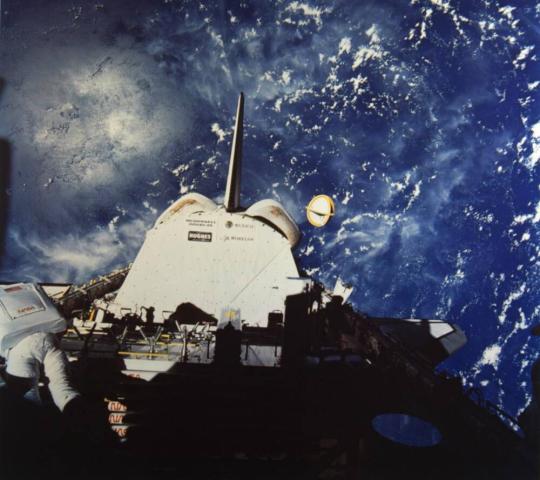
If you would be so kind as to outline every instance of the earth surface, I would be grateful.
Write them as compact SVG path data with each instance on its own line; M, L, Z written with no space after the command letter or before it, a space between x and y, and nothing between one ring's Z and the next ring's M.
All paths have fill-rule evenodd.
M540 5L533 1L459 0L364 1L160 1L2 0L0 44L0 131L5 153L0 171L1 239L0 279L23 281L81 282L131 262L157 215L182 194L195 190L219 202L223 197L237 95L243 90L246 100L242 203L247 206L266 197L278 199L297 221L304 234L296 253L303 270L331 287L338 277L355 286L351 301L357 309L378 316L440 318L458 324L468 336L468 344L440 366L516 418L531 400L530 372L539 350L540 338L530 336L530 328L540 321L539 283L540 171L540 73L538 51ZM336 202L336 215L326 227L317 230L305 220L305 207L314 194L329 194Z

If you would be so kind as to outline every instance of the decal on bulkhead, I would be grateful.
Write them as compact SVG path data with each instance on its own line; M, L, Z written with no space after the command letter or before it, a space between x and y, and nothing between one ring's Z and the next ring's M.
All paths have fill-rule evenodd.
M188 218L187 220L186 218L186 223L190 226L191 226L213 227L217 221L213 220L203 219L198 219Z
M188 239L189 241L210 242L212 241L212 232L194 231L189 231L188 234Z

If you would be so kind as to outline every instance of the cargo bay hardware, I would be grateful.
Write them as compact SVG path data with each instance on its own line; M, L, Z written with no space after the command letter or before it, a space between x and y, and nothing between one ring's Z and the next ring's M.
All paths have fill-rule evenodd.
M296 223L277 201L266 199L244 209L240 202L243 100L240 95L225 196L222 206L194 191L178 199L155 221L132 265L78 287L44 286L72 325L62 344L72 360L82 393L107 402L111 427L122 440L121 449L151 458L171 461L185 455L283 454L310 457L319 468L338 468L342 457L350 473L359 467L368 475L382 469L390 474L405 471L431 478L465 478L475 467L492 478L506 478L510 467L516 478L535 478L533 456L524 440L514 430L515 422L484 400L472 398L458 380L437 372L434 367L465 344L465 335L457 326L438 320L376 318L354 311L346 301L353 290L339 279L332 291L299 272L292 251L301 236ZM398 431L388 433L385 426L395 415L429 429L416 448Z

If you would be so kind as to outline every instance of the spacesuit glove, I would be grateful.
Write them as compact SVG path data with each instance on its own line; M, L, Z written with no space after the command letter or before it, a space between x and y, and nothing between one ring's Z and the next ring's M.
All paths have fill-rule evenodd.
M103 446L112 445L116 443L116 437L109 427L105 410L87 400L81 396L77 396L66 404L62 413L66 422L68 429L72 432L85 438L93 444L99 444Z

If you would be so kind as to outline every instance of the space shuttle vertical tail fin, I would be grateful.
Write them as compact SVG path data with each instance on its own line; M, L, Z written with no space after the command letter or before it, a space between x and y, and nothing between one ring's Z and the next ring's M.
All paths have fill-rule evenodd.
M238 102L235 127L231 151L224 204L226 211L231 212L240 209L240 194L241 172L242 154L243 132L243 121L244 99L243 93L240 93Z

